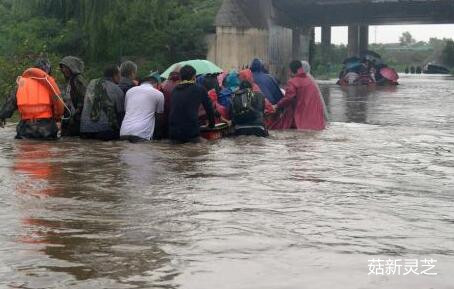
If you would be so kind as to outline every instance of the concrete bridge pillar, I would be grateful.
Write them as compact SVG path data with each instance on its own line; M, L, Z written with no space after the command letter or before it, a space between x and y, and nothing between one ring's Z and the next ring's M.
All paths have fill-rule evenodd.
M348 27L348 56L351 57L355 56L359 56L359 26L355 25L352 25Z
M331 27L329 26L322 26L321 31L321 42L322 54L323 62L327 62L328 59L330 54L331 44Z
M361 51L366 50L368 49L369 41L369 28L367 25L363 25L359 26L357 25L353 25L348 27L348 55L349 57L358 56L360 55Z
M361 52L368 49L369 43L369 26L365 25L363 25L359 27L359 51Z
M224 0L216 18L216 35L207 38L209 50L207 58L214 61L225 70L236 69L241 69L250 63L253 58L259 58L267 64L269 70L283 82L288 78L288 65L292 59L310 59L311 29L296 22L292 22L286 12L275 8L273 0Z

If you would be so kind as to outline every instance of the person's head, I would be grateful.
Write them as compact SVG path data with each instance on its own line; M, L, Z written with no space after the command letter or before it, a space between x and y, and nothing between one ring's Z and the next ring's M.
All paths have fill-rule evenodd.
M305 73L310 74L311 72L311 66L308 61L303 60L301 63L302 63L302 67Z
M59 64L60 69L62 73L67 80L76 75L82 74L84 71L85 66L83 61L79 58L74 56L64 56L66 57L62 58Z
M246 69L241 71L240 70L239 77L241 81L247 81L252 83L253 81L253 75L251 70L250 69Z
M174 71L170 73L168 79L169 80L174 82L178 82L180 79L180 72L178 71Z
M225 78L223 83L224 87L229 89L233 91L235 91L239 88L240 82L239 73L234 70L232 70Z
M156 71L157 72L152 72L142 80L142 84L146 83L150 84L156 89L158 89L161 83L161 78L160 74Z
M251 68L250 66L251 71L255 73L262 72L264 71L264 68L263 64L260 59L256 58L252 61L251 66Z
M66 65L62 64L60 64L60 69L65 78L68 79L72 76L72 73L70 69Z
M50 63L48 59L46 58L40 58L35 61L34 68L37 68L42 70L48 74L50 75L52 71L52 68Z
M133 80L136 78L138 69L137 64L131 61L124 61L120 66L121 77L128 78L128 79Z
M196 77L196 71L193 67L189 65L186 65L182 67L180 71L180 76L182 81L194 81Z
M302 69L302 62L298 60L295 60L291 62L289 66L291 74L294 75L295 75L300 71L298 70Z
M220 88L217 78L218 77L213 75L209 75L204 78L203 85L207 91L214 90L218 93L219 93L221 89Z
M116 65L108 65L104 70L104 77L107 79L111 80L115 83L117 84L120 82L121 76L119 67Z

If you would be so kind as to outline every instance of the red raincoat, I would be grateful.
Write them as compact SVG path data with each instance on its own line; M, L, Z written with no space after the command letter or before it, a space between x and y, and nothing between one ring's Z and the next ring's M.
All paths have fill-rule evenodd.
M326 128L326 123L324 113L324 108L321 99L320 91L317 84L312 77L307 76L301 68L295 76L288 81L285 95L277 104L278 111L283 111L281 117L270 129L287 129L294 128L302 130L322 130Z

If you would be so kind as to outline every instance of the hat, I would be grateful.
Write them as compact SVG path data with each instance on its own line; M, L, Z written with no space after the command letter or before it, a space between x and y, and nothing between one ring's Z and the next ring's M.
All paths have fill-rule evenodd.
M145 81L153 79L157 81L159 83L161 83L161 76L159 72L157 71L151 71L148 75L144 77L143 81Z
M52 70L51 64L47 58L40 58L35 61L34 67L38 68L44 71L48 74L50 74Z

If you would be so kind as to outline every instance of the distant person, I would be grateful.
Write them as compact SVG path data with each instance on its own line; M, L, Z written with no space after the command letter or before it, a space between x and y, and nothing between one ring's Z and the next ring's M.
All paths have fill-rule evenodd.
M359 71L359 83L362 85L368 85L374 83L375 83L375 72L372 74L374 75L373 78L372 78L370 62L366 60L366 61L361 64Z
M251 135L261 137L268 137L268 131L265 124L265 97L261 92L253 91L253 84L245 80L240 83L240 89L234 94L232 102L232 120L234 127L235 135Z
M416 74L421 74L422 73L422 69L421 66L417 66L416 69Z
M352 71L348 71L350 72L345 73L339 81L338 84L342 86L353 86L361 84L360 79L360 75L356 72Z
M57 139L59 130L57 123L60 122L64 112L64 103L59 88L51 74L51 65L47 59L38 59L33 68L27 69L17 80L17 90L8 97L4 105L0 111L0 126L3 127L5 123L5 119L11 118L15 111L19 110L20 116L20 120L17 126L17 139Z
M215 123L215 118L212 104L205 89L195 83L196 77L196 71L192 66L186 65L180 71L181 83L174 89L171 97L172 101L171 103L169 137L175 143L199 142L200 138L200 127L198 119L198 114L200 105L203 105L209 121L209 127L214 127Z
M76 57L70 56L66 56L60 62L60 69L66 81L65 96L65 102L68 108L70 109L65 116L65 118L62 122L62 136L80 136L80 124L86 90L87 86L87 82L83 76L84 68L84 64L82 60Z
M416 73L416 69L415 66L411 66L410 69L411 74L415 74Z
M405 70L405 74L409 74L410 70L409 67L406 67Z
M253 74L255 83L260 87L261 91L265 96L273 105L280 101L283 96L282 92L276 79L270 75L265 67L259 59L254 59L251 65L251 70Z
M288 81L285 95L275 106L276 111L284 111L282 125L276 129L288 129L293 128L301 130L323 130L326 126L323 104L321 100L320 91L316 82L304 72L301 61L294 60L290 63L289 68L290 66L291 79Z
M120 78L119 86L125 94L130 89L138 85L137 81L136 83L137 71L138 69L137 64L131 61L124 61L120 66L121 80Z
M110 66L105 69L103 78L93 80L88 84L81 121L81 137L88 139L97 139L107 141L119 139L120 128L124 115L124 94L118 85L121 76L118 66Z
M152 139L158 122L158 127L162 122L162 116L164 112L164 96L162 92L157 89L160 82L160 75L157 73L151 73L150 75L143 79L142 84L139 86L131 88L126 94L125 99L125 116L121 126L120 135L121 139L128 140L132 142L150 141Z

